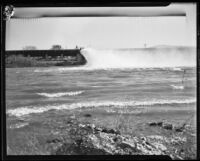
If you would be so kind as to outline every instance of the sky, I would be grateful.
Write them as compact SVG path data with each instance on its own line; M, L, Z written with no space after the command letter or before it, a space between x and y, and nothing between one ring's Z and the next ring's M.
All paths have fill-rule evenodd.
M68 10L65 8L55 11L43 9L38 10L37 8L28 9L26 8L16 8L16 12L15 16L6 22L6 50L20 50L26 46L35 46L39 49L50 49L52 45L59 44L64 48L75 48L76 46L99 48L135 48L147 46L147 47L159 45L191 46L196 46L196 4L173 4L166 8L154 7L146 8L142 7L114 8L96 9L92 8L84 8L78 12L82 17L77 16L73 17L78 10L76 7ZM50 17L37 18L39 17L45 14ZM181 15L185 11L185 16ZM88 15L93 17L83 17ZM57 15L56 17L52 17L52 15ZM29 17L29 19L23 18L25 17ZM98 14L98 17L94 16Z

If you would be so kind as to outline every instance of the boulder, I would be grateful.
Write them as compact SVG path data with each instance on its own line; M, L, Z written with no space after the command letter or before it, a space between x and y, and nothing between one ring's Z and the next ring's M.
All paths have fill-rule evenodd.
M150 126L160 126L160 128L163 124L163 122L151 122L147 124Z
M164 123L162 126L164 129L171 130L173 129L173 125L169 123Z
M84 117L92 117L92 115L90 114L84 114Z

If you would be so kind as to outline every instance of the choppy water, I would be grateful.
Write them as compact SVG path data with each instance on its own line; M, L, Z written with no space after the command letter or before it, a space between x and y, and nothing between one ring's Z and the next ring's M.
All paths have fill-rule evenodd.
M39 114L47 114L50 112L54 111L55 115L64 111L82 109L104 109L107 113L112 112L118 109L121 111L129 109L128 113L137 111L136 110L145 108L149 109L155 107L159 109L171 108L172 109L183 109L189 106L195 108L196 98L196 67L182 67L132 68L92 68L76 67L74 68L64 67L36 68L6 68L6 101L7 121L11 120L15 123L13 125L9 123L9 128L19 128L27 125L28 123L16 124L17 120L23 117L30 118Z

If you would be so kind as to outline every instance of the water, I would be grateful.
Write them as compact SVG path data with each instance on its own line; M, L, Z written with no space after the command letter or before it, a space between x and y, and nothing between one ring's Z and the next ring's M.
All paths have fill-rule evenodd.
M41 116L39 124L42 124L46 117L53 113L54 117L60 114L78 110L101 110L107 113L119 113L117 112L132 114L149 109L164 110L185 110L189 108L195 108L196 98L196 79L195 56L184 51L182 56L179 52L174 60L166 63L167 55L166 53L159 55L157 50L156 61L163 61L163 63L158 62L156 67L151 51L147 61L144 59L144 53L140 55L135 64L130 62L137 56L131 57L130 52L124 51L117 51L115 57L113 52L107 51L107 60L104 52L90 49L82 52L89 63L82 67L70 67L28 68L6 68L6 101L7 127L13 129L21 128L25 126L29 126L29 122L38 119L37 115ZM146 65L141 66L143 59ZM20 121L25 119L25 123ZM102 52L102 61L100 54ZM119 53L125 54L122 56Z

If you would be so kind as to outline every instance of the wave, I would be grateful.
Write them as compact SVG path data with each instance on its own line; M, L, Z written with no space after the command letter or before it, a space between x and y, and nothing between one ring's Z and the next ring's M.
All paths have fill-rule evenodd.
M131 70L130 71L134 69L134 70L139 71L153 71L160 70L173 71L177 71L182 72L186 66L180 67L130 67L132 66L128 67L98 67L100 68L96 67L89 67L87 64L86 66L78 67L60 67L45 69L35 69L34 72L37 73L43 73L54 72L58 72L62 73L68 71L66 72L73 71L87 71L104 70L109 71L109 70L111 71L116 70L127 71ZM192 65L190 68L194 68Z
M70 91L72 92L67 92L53 93L36 93L39 95L44 96L50 98L55 98L65 96L76 96L81 94L85 91Z
M85 102L69 104L59 104L40 106L29 106L12 109L7 110L7 114L11 116L15 116L18 117L34 113L42 113L51 110L71 110L79 108L90 108L105 107L122 108L140 106L147 106L166 105L187 104L195 103L197 101L194 99L187 99L183 100L160 100L142 101L124 101L126 102L120 101L115 101L117 102L112 101L94 102Z
M16 123L18 124L10 125L9 129L10 127L10 129L21 128L25 126L29 125L29 123Z
M176 85L172 85L170 86L174 89L181 89L181 90L185 88L183 85L178 85L180 86Z
M92 48L88 48L81 50L81 54L86 58L87 62L86 66L84 66L91 69L122 68L147 68L152 67L154 68L159 67L163 68L164 67L194 67L196 63L196 58L195 60L196 52L194 48L183 47L185 48L172 47L174 48L143 48L139 49L109 50L97 50ZM173 68L176 70L181 70L178 68Z
M177 71L183 71L183 69L181 68L179 68L175 67L177 68L173 68L170 70Z

